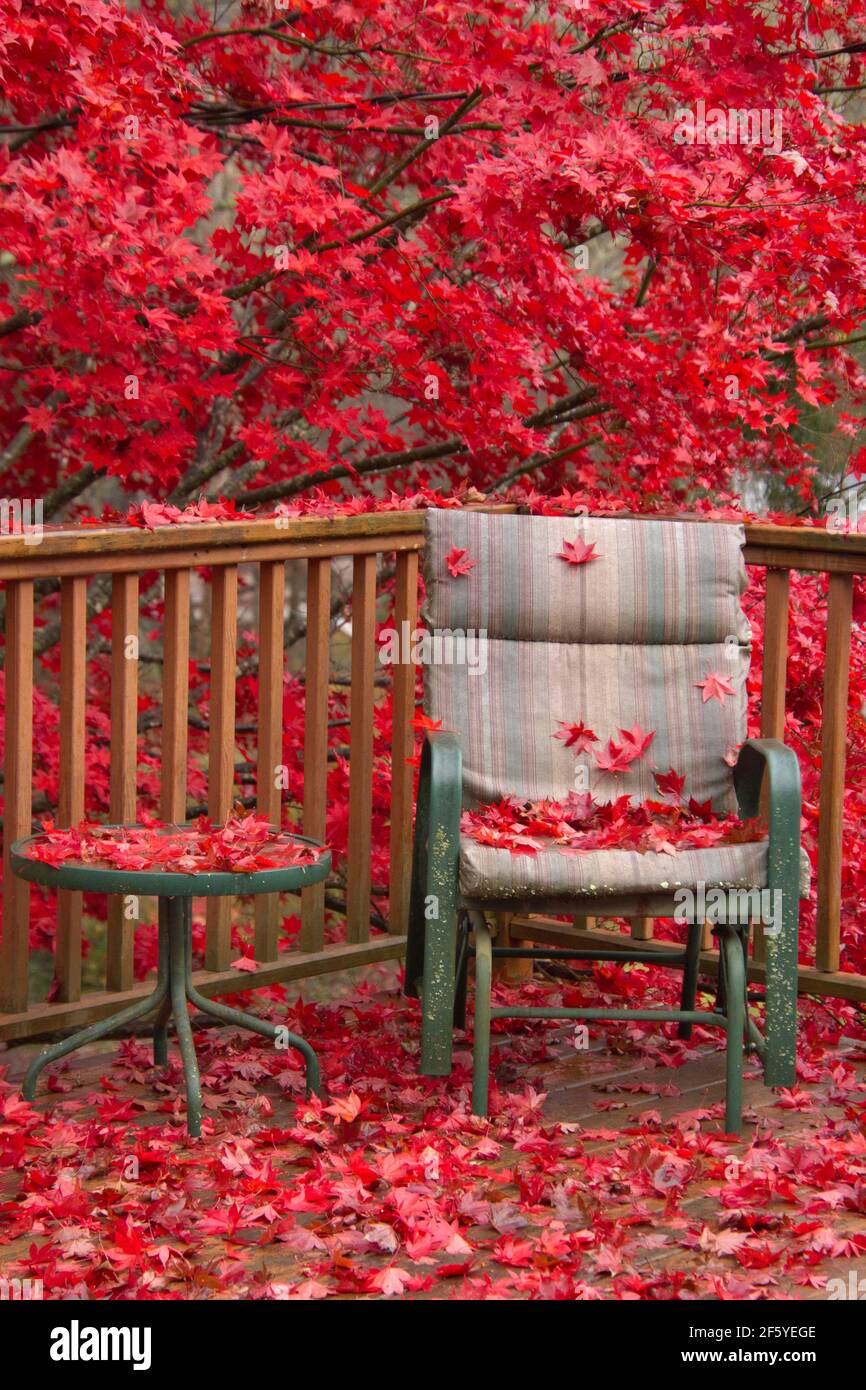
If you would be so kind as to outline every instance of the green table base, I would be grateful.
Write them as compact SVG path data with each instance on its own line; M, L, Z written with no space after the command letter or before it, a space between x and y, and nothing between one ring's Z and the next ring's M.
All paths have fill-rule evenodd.
M236 1025L270 1038L284 1037L287 1045L299 1051L305 1059L307 1094L319 1094L321 1085L319 1065L315 1052L307 1042L284 1028L203 996L193 985L191 967L191 897L161 897L159 901L159 940L157 985L152 994L121 1011L82 1030L65 1040L48 1048L30 1064L22 1089L25 1099L33 1101L39 1076L45 1067L76 1050L150 1014L155 1013L153 1050L155 1066L166 1065L168 1055L168 1022L174 1019L183 1066L187 1097L188 1132L191 1137L200 1137L202 1121L201 1086L188 1005L192 1003L202 1012L223 1022Z

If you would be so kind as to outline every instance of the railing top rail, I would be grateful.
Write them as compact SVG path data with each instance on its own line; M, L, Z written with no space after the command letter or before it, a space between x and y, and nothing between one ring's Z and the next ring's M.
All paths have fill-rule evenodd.
M403 535L421 530L421 512L386 511L333 517L288 517L259 519L254 517L228 521L168 524L151 529L122 523L79 526L45 526L37 544L33 535L14 534L0 535L0 561L33 558L36 551L40 559L105 554L127 555L131 553L159 557L161 552L188 549L192 551L217 549L221 547L254 546L284 541L345 540L357 537Z
M169 524L152 530L123 523L79 526L44 526L39 534L0 534L0 577L21 577L31 561L35 572L44 572L45 561L57 558L73 563L80 558L82 573L93 556L103 557L102 569L109 557L140 560L143 570L149 557L157 569L162 556L188 551L191 565L211 563L219 550L244 550L253 561L258 547L318 545L325 554L329 543L345 543L381 539L386 551L388 538L419 536L423 526L423 510L394 510L328 517L311 516ZM772 563L771 554L778 554L781 566L798 568L797 557L802 558L804 568L822 569L821 559L827 558L830 569L841 560L854 572L866 572L866 533L746 521L747 557L757 563ZM472 509L506 511L514 508L493 504ZM710 519L682 512L676 519L698 521ZM667 517L634 516L634 520L672 519Z

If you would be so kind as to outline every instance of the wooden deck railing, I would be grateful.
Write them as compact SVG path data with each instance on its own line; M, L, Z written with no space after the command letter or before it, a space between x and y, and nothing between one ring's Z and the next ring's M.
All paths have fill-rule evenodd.
M263 897L255 907L255 973L231 969L230 904L212 900L208 907L205 969L196 976L203 993L218 994L398 957L403 951L409 881L411 831L413 667L395 666L393 700L389 932L370 935L375 643L378 556L394 554L396 623L415 627L422 518L419 512L390 512L340 518L244 521L171 526L149 531L123 526L46 530L39 544L19 536L0 536L0 583L5 591L6 738L2 940L0 944L0 1038L32 1036L102 1017L144 992L133 980L133 930L118 899L110 901L105 989L82 993L81 963L82 904L80 894L59 893L55 967L60 988L54 1002L29 1000L29 886L8 871L8 846L33 826L32 768L33 759L34 590L40 579L60 581L60 790L57 823L74 823L84 811L87 581L110 574L112 619L110 817L118 821L135 819L138 667L126 644L139 630L139 576L164 573L161 816L170 822L186 818L191 574L201 566L212 573L207 805L214 820L230 811L235 783L235 691L239 565L259 566L259 612L257 794L259 811L278 820L281 796L273 772L282 759L283 629L286 561L305 560L307 569L303 829L318 838L325 830L333 559L351 556L353 579L349 755L350 775L345 941L324 943L324 887L304 891L298 949L279 952L277 901ZM866 977L839 972L842 818L853 575L866 573L866 536L763 525L747 526L746 562L769 567L763 673L762 729L767 737L783 734L790 570L826 571L830 577L823 730L816 962L800 972L805 991L866 999ZM531 930L540 939L557 938L563 924L536 923ZM763 954L758 940L750 969L760 979Z
M105 990L82 992L82 901L80 893L58 893L56 949L57 996L51 1003L29 1001L29 886L9 872L8 845L32 829L34 590L40 580L60 580L60 788L57 824L76 823L84 812L87 588L94 576L111 575L111 681L110 818L117 821L135 820L138 800L136 784L138 661L130 658L129 639L139 636L139 576L164 573L164 604L160 815L169 822L187 818L187 792L191 573L204 565L211 571L210 700L207 760L207 813L217 821L227 816L235 795L235 716L239 566L258 565L258 724L256 778L258 810L278 821L281 795L275 771L282 764L285 568L287 560L307 561L303 830L316 838L325 834L331 627L331 569L335 557L350 557L353 571L349 758L350 784L346 941L325 945L325 886L304 890L299 949L278 952L278 902L273 894L257 899L255 925L256 974L231 968L230 901L208 900L205 969L197 974L198 987L212 995L401 956L407 908L412 777L413 669L396 670L392 733L393 758L390 932L370 937L371 851L377 558L394 555L396 621L416 624L420 535L419 515L396 513L326 521L310 519L182 525L150 531L125 526L46 530L39 544L19 536L0 536L0 581L5 591L6 737L2 939L0 943L0 1037L30 1036L100 1018L144 992L133 980L133 931L120 898L110 898Z

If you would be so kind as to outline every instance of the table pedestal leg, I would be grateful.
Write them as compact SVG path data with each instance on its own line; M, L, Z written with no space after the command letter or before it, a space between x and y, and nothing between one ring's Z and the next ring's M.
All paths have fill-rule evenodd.
M29 1101L34 1099L39 1075L45 1067L79 1048L106 1036L115 1030L143 1017L155 1009L161 1010L167 997L168 981L162 980L152 994L120 1011L74 1034L68 1038L44 1050L29 1066L22 1088L22 1095Z
M168 921L166 899L158 899L159 921L158 974L158 979L165 982L165 997L158 1011L154 1022L153 1059L155 1066L166 1066L168 1058L167 1024L171 1014L171 1002L168 986L169 958L168 945Z
M187 957L185 921L190 904L190 899L170 898L167 902L171 1005L181 1054L186 1085L188 1114L187 1123L190 1136L201 1137L202 1106L200 1079L188 1008L186 987Z
M190 1002L204 1013L223 1022L248 1029L298 1051L305 1060L307 1094L320 1094L321 1080L317 1056L307 1042L284 1027L222 1004L202 995L193 984L191 969L191 940L192 906L189 897L167 897L159 899L159 946L157 984L151 995L48 1048L30 1064L21 1090L26 1100L34 1100L39 1073L50 1063L155 1011L153 1051L155 1065L164 1065L168 1058L167 1025L173 1015L181 1054L187 1093L188 1131L191 1137L201 1137L202 1103L200 1077L188 1007Z
M183 907L186 920L186 997L202 1012L223 1022L244 1028L269 1038L282 1041L284 1045L300 1052L305 1061L307 1094L319 1095L321 1090L321 1079L318 1059L310 1044L283 1026L272 1024L265 1020L213 1000L201 994L193 984L191 972L191 903L187 898Z

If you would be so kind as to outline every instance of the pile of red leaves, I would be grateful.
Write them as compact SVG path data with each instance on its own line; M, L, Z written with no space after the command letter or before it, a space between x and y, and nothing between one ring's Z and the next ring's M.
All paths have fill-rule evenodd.
M621 849L675 855L681 848L704 848L762 840L767 834L766 826L758 819L741 820L733 814L715 815L710 802L700 803L691 798L685 806L676 806L648 799L639 804L626 794L609 803L597 803L590 792L572 793L563 801L546 800L531 802L512 797L465 812L460 823L463 833L484 845L507 849L514 854L530 854L555 846L561 853L578 854L611 849Z
M802 1000L797 1086L777 1094L747 1086L747 1133L740 1144L721 1133L721 1090L708 1097L686 1065L692 1058L722 1077L722 1030L697 1027L690 1042L677 1038L675 1026L631 1021L604 1025L605 1052L578 1052L562 1023L512 1019L494 1022L491 1120L470 1115L471 1052L459 1035L450 1078L418 1075L418 1005L395 995L392 978L370 974L339 1001L282 1003L283 989L270 991L269 1015L308 1037L319 1053L328 1096L306 1100L299 1054L234 1030L202 1029L197 1038L205 1103L204 1138L187 1139L181 1065L172 1045L166 1072L153 1071L149 1041L126 1040L114 1058L72 1056L51 1069L34 1107L17 1094L23 1060L0 1078L0 1271L5 1278L42 1279L45 1299L127 1300L380 1298L625 1300L826 1298L860 1272L866 1253L861 1214L866 1210L866 1079L861 1024L851 1003ZM496 984L497 1003L664 1007L676 1002L677 972L607 963L572 981ZM559 1090L575 1078L575 1065L591 1071L592 1088Z
M314 864L322 851L300 841L287 830L275 830L266 817L251 815L231 815L225 824L215 825L202 815L191 826L177 827L152 819L138 826L115 827L84 821L71 829L57 829L49 818L43 824L43 834L28 847L28 857L56 867L71 863L132 871L154 870L187 874L214 872L248 873Z

